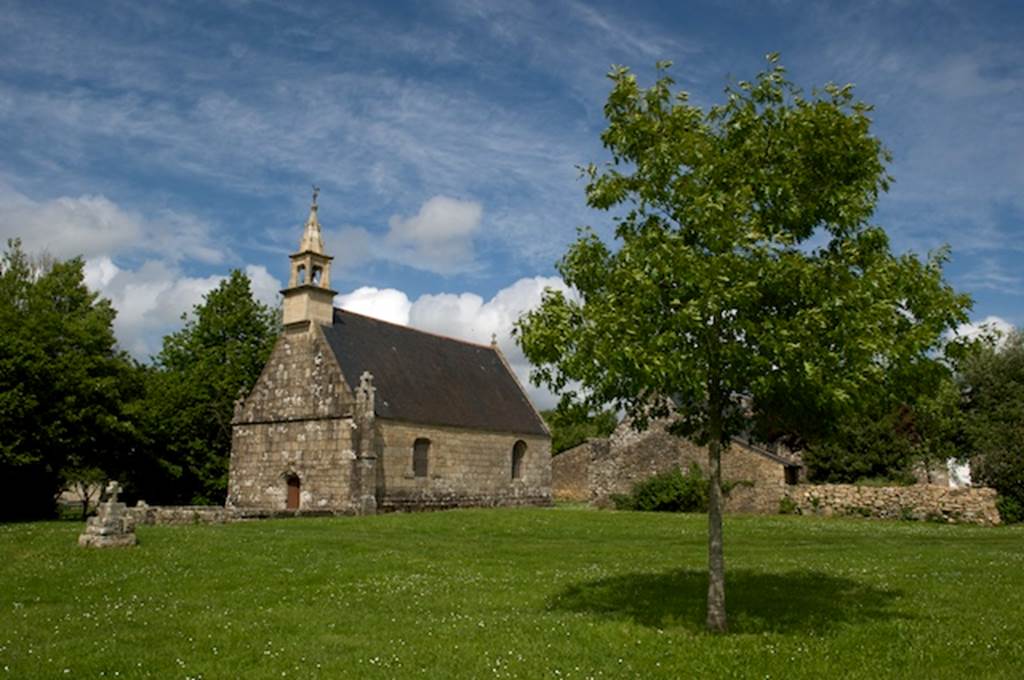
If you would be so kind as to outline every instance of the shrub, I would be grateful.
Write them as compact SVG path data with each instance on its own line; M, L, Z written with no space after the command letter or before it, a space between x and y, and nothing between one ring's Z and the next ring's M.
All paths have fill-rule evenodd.
M785 515L791 515L800 514L799 508L796 502L788 496L783 496L779 502L779 513Z
M1024 505L1016 498L1009 496L999 496L996 503L996 506L1002 521L1007 524L1024 522Z
M634 485L630 495L616 495L611 498L617 509L665 512L706 512L708 499L708 483L698 465L693 462L685 475L679 468L655 475Z

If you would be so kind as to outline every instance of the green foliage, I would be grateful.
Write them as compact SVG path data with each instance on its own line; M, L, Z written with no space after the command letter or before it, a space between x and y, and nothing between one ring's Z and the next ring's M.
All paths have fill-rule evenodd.
M0 506L0 518L52 515L56 498L63 487L75 482L98 479L124 465L123 457L134 440L134 428L122 405L134 398L138 388L132 363L117 348L112 328L115 312L107 301L85 287L81 257L62 262L49 259L32 262L16 240L9 242L0 262L0 478L4 479L6 499Z
M915 482L913 468L921 464L926 470L944 469L946 460L959 455L962 444L962 417L958 388L945 361L933 359L920 361L915 374L889 374L880 388L865 396L863 403L844 411L826 435L820 433L816 441L805 442L803 457L810 481L825 483L855 483L876 482L883 485L908 484Z
M276 311L253 299L249 279L236 269L197 305L181 330L165 337L162 350L155 358L155 367L146 371L146 398L138 405L147 438L146 457L140 457L131 493L153 503L221 504L225 498L231 439L231 422L235 400L250 391L264 366L277 336L279 325Z
M588 205L601 209L618 208L615 251L586 229L557 266L578 297L549 290L541 306L523 317L516 328L524 351L535 365L533 380L593 408L612 402L643 426L649 416L665 415L676 406L675 431L722 443L747 428L739 395L752 395L758 418L771 418L778 429L802 431L853 404L866 386L883 384L886 373L926 360L945 329L964 319L968 298L957 294L942 280L943 251L923 261L911 255L893 256L885 232L867 223L879 192L888 187L887 152L869 130L869 107L854 100L851 87L830 86L808 97L788 82L775 60L754 82L728 87L726 103L704 111L690 104L685 93L672 94L672 79L664 75L647 91L627 69L616 69L605 112L610 124L601 138L613 157L607 165L586 167ZM814 235L824 243L813 250L802 245Z
M996 503L997 509L1003 522L1009 524L1024 522L1024 503L1016 498L1009 496L999 496Z
M635 484L630 494L626 496L616 496L613 500L617 509L624 510L663 512L706 512L708 499L708 482L701 470L694 462L685 475L679 468L654 475Z
M624 411L641 430L651 417L672 417L671 431L710 445L708 628L725 629L719 448L736 435L752 430L818 436L814 428L832 423L890 375L928 362L944 331L965 320L969 299L953 291L941 277L946 250L921 258L891 253L886 232L869 222L879 194L888 188L888 152L870 130L870 107L854 99L852 86L828 85L807 95L788 81L776 54L768 57L768 67L753 80L728 86L725 103L703 110L675 87L661 62L657 82L644 90L627 68L615 68L604 112L609 123L601 138L612 159L584 168L588 206L615 211L617 247L610 247L586 228L557 265L574 295L548 290L541 305L521 318L515 327L525 354L534 365L532 380L562 394L562 403Z
M779 502L779 514L788 515L793 515L800 514L799 507L795 501L788 496L783 496Z
M607 437L613 432L617 424L617 419L615 413L611 411L600 411L594 415L575 409L551 409L540 412L551 432L552 440L551 447L553 455L574 447L589 439Z
M803 461L807 469L808 480L815 483L836 483L877 482L883 485L913 481L911 470L913 459L911 442L902 429L901 413L896 412L877 418L864 417L850 418L841 424L830 438L803 450Z
M995 489L1000 495L1000 513L1019 522L1024 516L1020 509L1024 507L1024 334L1018 331L1005 338L1002 347L995 343L982 343L960 364L964 391L965 428L970 449L974 456L972 460L972 479Z

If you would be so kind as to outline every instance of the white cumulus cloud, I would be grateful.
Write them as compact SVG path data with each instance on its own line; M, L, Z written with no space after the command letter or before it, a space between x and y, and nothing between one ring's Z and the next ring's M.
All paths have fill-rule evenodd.
M20 237L25 251L33 253L45 252L60 259L82 256L88 259L107 257L130 251L143 251L171 261L192 260L207 263L218 263L224 260L224 249L215 243L210 225L194 215L163 209L156 210L145 216L121 206L102 195L61 196L38 201L0 181L0 241Z
M36 201L4 184L0 184L0 236L5 241L10 238L20 238L26 251L35 253L46 252L61 259L82 255L88 257L116 252L132 245L143 231L143 221L140 216L125 210L103 196L95 195L84 195L77 197L60 197L45 201Z
M162 336L179 329L182 325L181 316L200 303L205 295L220 283L222 276L192 277L184 275L177 267L158 260L148 260L136 269L121 269L106 256L85 261L85 281L88 286L110 300L117 313L114 323L114 330L120 346L142 361L160 350Z
M479 229L483 213L482 204L472 201L465 201L437 194L423 203L416 215L406 218L396 215L389 219L389 230L381 245L379 257L399 262L408 266L444 274L472 269L475 254L472 237Z
M348 294L338 295L335 299L335 304L343 309L400 325L408 325L411 305L408 297L404 292L394 289L380 289L372 287L362 287Z

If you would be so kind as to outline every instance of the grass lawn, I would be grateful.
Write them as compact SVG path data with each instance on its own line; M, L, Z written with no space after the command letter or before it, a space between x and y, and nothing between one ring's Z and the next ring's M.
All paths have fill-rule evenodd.
M477 678L902 677L941 678L1024 677L1024 527L986 529L914 523L784 517L729 517L726 522L727 597L731 633L721 637L703 633L705 517L557 509L459 511L352 518L292 519L217 526L139 527L139 547L120 550L84 550L74 543L82 525L72 522L0 525L0 678L406 678Z

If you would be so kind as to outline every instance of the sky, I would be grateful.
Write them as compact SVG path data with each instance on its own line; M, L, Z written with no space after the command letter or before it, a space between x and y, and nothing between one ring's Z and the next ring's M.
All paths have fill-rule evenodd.
M159 351L162 336L181 327L180 318L235 267L249 273L257 297L275 305L309 210L311 185L320 186L319 213L340 307L484 344L494 335L524 383L529 366L508 332L519 313L537 304L545 287L564 287L553 265L584 224L610 240L613 216L586 208L578 166L608 159L599 139L612 64L629 66L648 85L659 60L673 61L672 76L699 106L718 104L727 82L755 77L769 52L779 52L791 78L806 90L830 82L854 84L857 97L875 106L873 131L892 153L893 187L880 199L874 222L886 228L896 251L925 254L947 243L953 252L945 273L952 286L973 296L972 325L1023 326L1024 315L1024 4L1017 2L771 2L393 1L68 2L0 0L0 239L19 237L29 252L86 259L86 278L118 311L115 330L121 346L142 361ZM529 388L540 406L551 405L550 394Z

